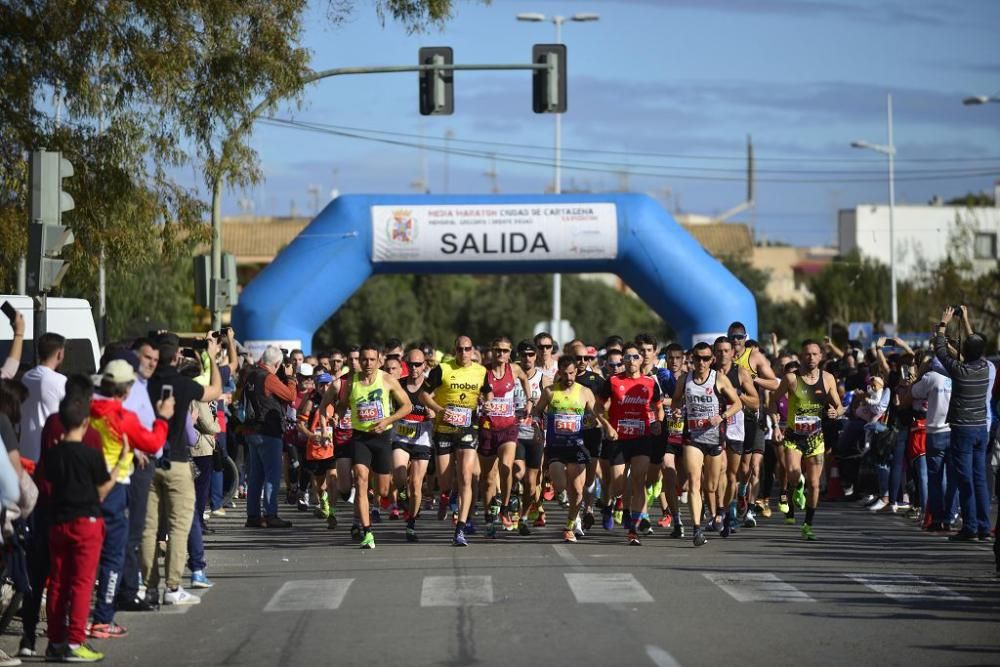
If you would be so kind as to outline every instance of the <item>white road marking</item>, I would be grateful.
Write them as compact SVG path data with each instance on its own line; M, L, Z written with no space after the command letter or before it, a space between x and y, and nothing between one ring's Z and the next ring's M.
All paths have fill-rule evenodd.
M810 596L782 580L772 573L726 573L702 572L703 576L723 590L738 602L816 602Z
M263 609L264 612L313 611L318 610L335 610L339 608L354 579L335 579L331 580L298 580L285 582Z
M578 603L609 604L650 603L654 601L652 597L632 574L584 573L563 573Z
M421 607L457 607L490 605L493 601L493 588L491 576L428 576L423 579L421 598Z
M647 655L657 667L681 667L680 663L667 651L655 645L647 645L645 648Z
M970 598L957 593L947 588L909 574L849 574L844 575L862 584L866 587L878 593L899 601L935 599L943 599L947 601L970 601Z
M553 545L554 550L567 565L577 568L584 567L580 560L576 557L568 547L564 545Z

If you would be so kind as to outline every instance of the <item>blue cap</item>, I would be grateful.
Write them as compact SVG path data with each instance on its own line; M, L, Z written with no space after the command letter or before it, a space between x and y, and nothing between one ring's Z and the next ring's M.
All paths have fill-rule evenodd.
M318 384L328 384L332 383L333 379L332 375L324 372L320 374L315 377L315 382Z

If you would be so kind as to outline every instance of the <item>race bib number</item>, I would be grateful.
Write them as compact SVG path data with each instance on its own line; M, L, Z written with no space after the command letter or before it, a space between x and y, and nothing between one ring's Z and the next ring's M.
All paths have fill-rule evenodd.
M711 420L707 418L693 419L693 418L687 420L688 429L692 431L699 430L704 430L712 427Z
M817 433L821 427L821 419L817 416L796 416L793 428L796 434L807 436Z
M357 408L358 420L363 423L376 423L384 418L383 406L381 401L365 401L358 404Z
M324 437L332 439L333 433L333 427L328 425L325 430L321 428L317 428L312 431L313 438L318 441L324 438Z
M411 422L401 421L396 423L396 432L400 437L414 439L419 435L419 426Z
M617 431L620 436L641 436L645 434L646 428L646 421L639 419L623 419L618 422Z
M582 431L582 415L570 413L557 413L553 415L553 424L555 432L561 434L573 434Z
M684 427L684 419L671 419L668 423L668 441L672 444L679 444L682 442Z
M445 408L442 419L445 424L455 427L467 427L471 425L472 421L472 408L450 405Z
M484 403L484 411L487 417L502 418L514 417L514 400L510 397L504 397L502 398L495 398Z
M352 418L350 410L348 409L338 424L338 428L342 430L352 430Z

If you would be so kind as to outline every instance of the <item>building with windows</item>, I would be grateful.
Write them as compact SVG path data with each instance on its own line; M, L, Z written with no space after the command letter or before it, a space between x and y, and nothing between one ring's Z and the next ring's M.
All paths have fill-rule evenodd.
M938 205L897 205L894 209L895 255L897 275L902 280L914 277L922 264L932 266L949 257L959 261L969 261L977 273L989 271L997 266L1000 235L1000 205L989 207L962 207ZM884 204L863 204L852 209L840 210L838 218L839 251L842 255L858 250L862 256L873 258L885 264L889 264L889 207ZM1000 182L996 189L1000 195Z

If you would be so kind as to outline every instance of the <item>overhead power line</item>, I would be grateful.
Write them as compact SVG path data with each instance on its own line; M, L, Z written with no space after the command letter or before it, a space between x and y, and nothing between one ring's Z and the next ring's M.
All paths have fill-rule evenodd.
M372 136L338 129L320 124L271 117L259 121L266 124L340 137L410 148L427 150L443 154L490 160L511 164L549 168L554 165L550 159L540 156L471 149L458 146L447 147L428 145L426 136L417 141L389 138L393 133L375 132L388 136ZM630 175L687 180L744 182L743 170L672 165L641 164L575 159L563 159L563 168L579 171L619 175L625 169ZM837 177L820 177L810 178L794 177L794 174L817 175L815 171L775 170L771 173L793 175L788 177L769 176L757 177L758 182L799 184L862 183L874 183L884 180L884 171L880 170L867 173L858 171L818 172ZM931 170L898 170L895 177L898 182L955 179L995 175L1000 172L1000 165L978 165L966 167ZM503 144L489 142L494 146ZM450 143L459 143L454 138Z

